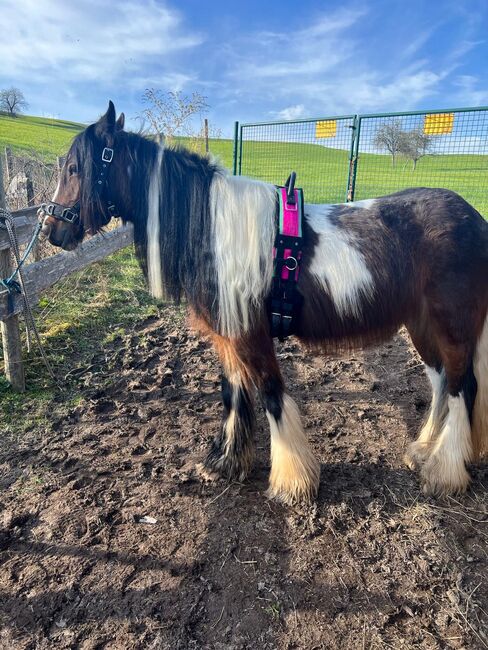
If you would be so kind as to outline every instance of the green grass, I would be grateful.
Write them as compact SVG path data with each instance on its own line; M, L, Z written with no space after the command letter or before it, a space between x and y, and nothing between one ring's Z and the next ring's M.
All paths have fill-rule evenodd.
M10 146L14 152L21 154L34 151L46 161L51 163L55 162L57 157L66 153L74 136L84 128L82 124L54 119L28 116L21 116L14 118L0 114L0 150L2 154L6 145Z
M419 160L415 172L410 161L399 159L392 168L391 156L360 152L357 169L355 200L377 197L406 188L423 186L453 189L460 194L483 214L488 217L488 156L463 154L453 155L429 155ZM319 203L343 202L346 196L349 152L313 144L244 141L242 155L242 174L259 178L271 182L284 182L291 170L297 171L297 185L304 188L306 200Z
M140 320L152 314L157 314L159 307L148 293L132 248L127 248L84 270L68 277L43 294L37 309L36 319L47 354L57 377L66 387L64 394L58 397L65 407L77 399L79 381L84 375L84 370L96 357L99 370L110 361L105 356L97 357L106 346L129 330ZM12 392L3 376L0 374L0 419L3 434L15 435L22 428L34 422L38 425L46 422L50 417L52 402L57 392L42 363L38 350L34 347L31 354L25 354L26 381L28 389L27 395L20 396ZM31 406L27 422L24 415L26 400Z
M444 187L455 190L484 214L488 216L488 156L463 154L453 155L430 155L420 160L414 172L410 163L399 159L393 168L390 156L367 153L359 155L355 200L384 195L404 188L419 186ZM345 200L348 175L349 151L324 147L316 144L246 141L243 145L242 174L258 178L274 183L284 182L291 170L297 171L299 185L305 189L306 200L313 202L341 202ZM82 129L83 125L72 122L27 116L12 118L0 114L0 151L7 145L19 152L36 151L49 162L54 162L57 156L66 152L74 135ZM211 153L218 157L227 168L232 169L233 142L229 140L211 140L209 144ZM181 139L183 145L188 141Z

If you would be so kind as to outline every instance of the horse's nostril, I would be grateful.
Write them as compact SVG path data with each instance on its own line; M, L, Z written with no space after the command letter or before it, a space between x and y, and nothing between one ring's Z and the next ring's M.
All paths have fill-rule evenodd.
M44 237L49 237L50 233L51 235L52 226L51 224L44 221L43 225L40 232Z

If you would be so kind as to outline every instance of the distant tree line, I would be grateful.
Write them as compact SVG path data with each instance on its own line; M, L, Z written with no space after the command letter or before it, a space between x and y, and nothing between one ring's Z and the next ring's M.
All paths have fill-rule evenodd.
M422 126L408 131L403 129L401 120L394 119L381 125L376 132L373 141L373 145L378 149L388 151L392 158L392 167L396 164L397 156L403 156L404 158L412 161L412 167L415 171L418 162L422 157L430 153L432 149L432 138L423 131Z

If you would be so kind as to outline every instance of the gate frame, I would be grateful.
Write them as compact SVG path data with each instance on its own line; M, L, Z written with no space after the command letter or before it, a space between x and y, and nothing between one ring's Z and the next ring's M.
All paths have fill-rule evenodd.
M233 175L242 175L243 130L252 127L307 123L312 123L320 121L350 119L354 121L351 127L351 140L349 152L349 168L347 174L347 180L345 202L350 202L354 201L361 140L361 125L363 120L378 118L389 118L449 113L488 112L488 106L480 106L476 107L464 107L391 112L381 113L367 113L299 119L293 120L284 120L241 123L235 121L233 153Z

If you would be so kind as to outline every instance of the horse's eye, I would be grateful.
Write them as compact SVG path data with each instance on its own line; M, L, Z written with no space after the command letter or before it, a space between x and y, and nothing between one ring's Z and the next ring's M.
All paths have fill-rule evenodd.
M69 176L71 176L77 173L77 168L76 164L70 164L68 168L68 172Z

